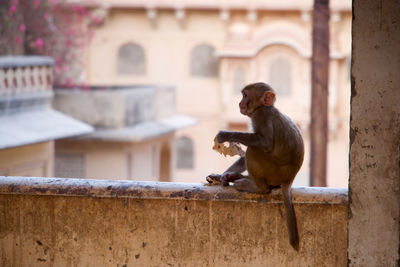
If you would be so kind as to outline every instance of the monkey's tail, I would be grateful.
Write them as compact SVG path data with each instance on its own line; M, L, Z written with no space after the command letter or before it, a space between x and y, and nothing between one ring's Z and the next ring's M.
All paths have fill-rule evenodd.
M292 202L291 188L291 184L283 184L282 186L282 190L284 201L285 206L286 214L287 225L290 242L293 248L297 251L299 250L299 238L295 213Z

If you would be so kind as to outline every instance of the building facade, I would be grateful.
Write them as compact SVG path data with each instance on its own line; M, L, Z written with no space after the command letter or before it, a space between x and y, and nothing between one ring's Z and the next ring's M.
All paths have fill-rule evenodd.
M174 181L204 181L204 177L212 172L221 172L233 162L234 158L225 159L211 149L214 137L220 129L230 129L249 130L249 121L239 113L240 90L245 84L260 81L269 83L277 92L277 107L294 119L301 129L308 149L311 94L311 63L312 1L191 1L148 1L102 0L88 3L94 14L101 14L102 24L95 29L94 36L86 50L84 74L81 81L91 86L145 84L170 84L176 87L177 111L197 118L199 122L195 126L178 131L176 142L177 159ZM351 26L351 2L343 0L331 2L330 27L329 118L330 138L328 161L328 186L347 186L348 121L349 117ZM306 152L306 159L298 178L298 184L308 185L309 158Z
M55 177L76 178L117 179L156 181L170 181L174 175L175 155L174 145L176 131L182 128L194 125L196 121L190 117L175 114L175 88L162 86L140 86L136 87L102 87L84 91L80 90L56 90L53 102L54 108L95 127L94 132L77 138L62 139L55 142Z
M90 133L94 129L89 125L81 122L56 111L51 108L51 100L53 96L52 73L53 60L49 57L29 56L9 56L0 58L0 176L19 176L50 177L54 176L54 140Z

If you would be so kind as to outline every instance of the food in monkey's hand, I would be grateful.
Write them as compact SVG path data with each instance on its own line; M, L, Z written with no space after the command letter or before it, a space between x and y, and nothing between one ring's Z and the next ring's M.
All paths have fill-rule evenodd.
M227 155L232 156L238 155L242 158L245 154L245 152L238 143L234 142L229 142L229 146L227 146L223 143L219 143L217 140L217 138L214 138L214 145L212 149L222 154L226 157Z

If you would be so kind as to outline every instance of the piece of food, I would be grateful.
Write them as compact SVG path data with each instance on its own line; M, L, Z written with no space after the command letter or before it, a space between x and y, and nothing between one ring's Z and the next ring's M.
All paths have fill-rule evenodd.
M213 149L226 157L227 155L232 156L238 155L242 157L243 155L244 157L245 153L239 144L240 143L230 142L229 141L229 146L227 146L223 143L219 143L215 137L214 139L214 144Z

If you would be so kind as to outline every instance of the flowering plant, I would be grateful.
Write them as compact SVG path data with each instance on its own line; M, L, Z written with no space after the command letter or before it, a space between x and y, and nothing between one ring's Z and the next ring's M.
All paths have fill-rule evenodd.
M55 61L54 70L54 81L55 85L65 87L72 87L84 83L83 61L82 63L85 45L92 36L92 27L102 24L103 20L96 15L96 13L81 5L68 3L68 0L0 0L0 55L44 55L53 57Z

